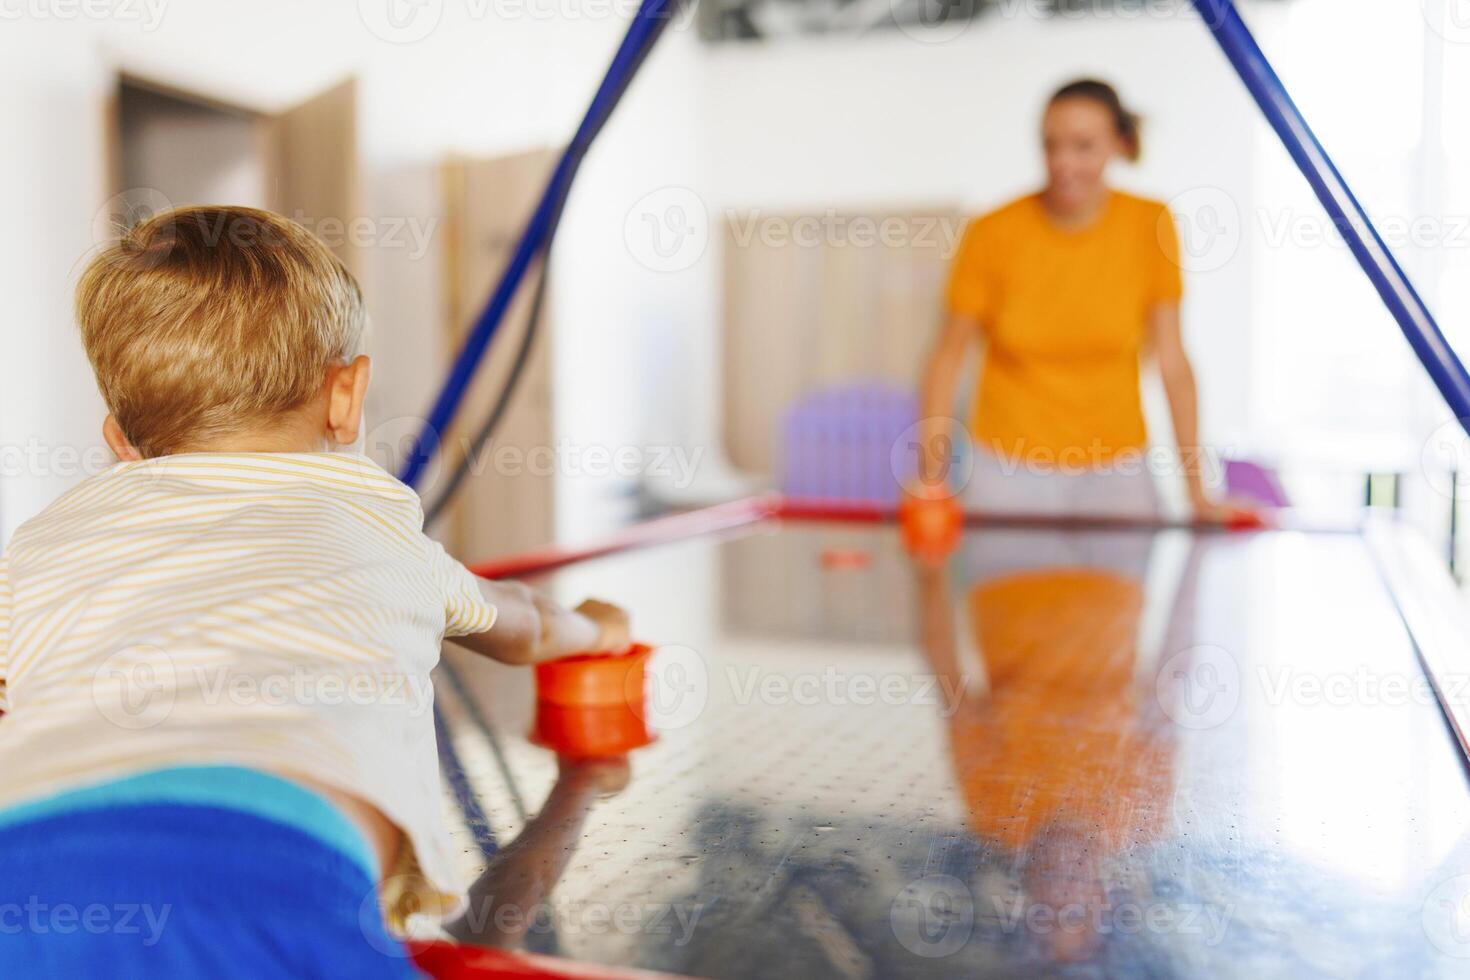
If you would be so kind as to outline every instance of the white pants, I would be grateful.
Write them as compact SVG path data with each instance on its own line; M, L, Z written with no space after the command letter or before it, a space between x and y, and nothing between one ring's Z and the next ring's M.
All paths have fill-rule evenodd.
M1024 465L1000 459L985 448L974 447L974 470L961 498L966 509L994 515L1021 514L1043 517L1094 517L1150 520L1160 516L1160 500L1151 474L1141 466L1121 472L1064 473L1029 470ZM1096 527L1083 529L991 527L965 537L962 575L968 584L1049 568L1084 567L1107 571L1145 582L1156 534L1150 528Z
M967 510L996 514L1152 519L1159 516L1159 497L1151 474L1144 467L1134 467L1122 472L1059 472L1049 469L1039 470L1024 463L1001 459L985 447L975 446L973 452L973 471L961 497Z

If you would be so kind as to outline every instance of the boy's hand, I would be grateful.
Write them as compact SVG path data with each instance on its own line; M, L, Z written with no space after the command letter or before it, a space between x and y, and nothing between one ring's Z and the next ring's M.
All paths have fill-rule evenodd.
M504 663L515 665L530 665L582 652L624 652L631 644L628 616L622 608L597 600L587 600L575 611L570 611L519 582L483 580L478 582L482 595L496 608L497 614L493 627L486 632L455 638L455 642Z
M631 769L626 755L601 758L571 758L559 755L557 786L575 791L580 788L589 791L598 798L605 798L617 795L627 787L631 778Z
M576 607L575 612L585 617L597 626L599 633L594 649L599 652L621 652L631 646L631 636L629 614L620 607L603 601L589 598Z

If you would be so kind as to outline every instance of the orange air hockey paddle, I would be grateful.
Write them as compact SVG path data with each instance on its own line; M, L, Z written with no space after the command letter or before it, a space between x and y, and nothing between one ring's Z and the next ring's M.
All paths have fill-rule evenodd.
M537 707L531 740L570 758L601 758L622 755L650 743L654 737L646 718L646 671L652 648L637 643L620 654L579 654L536 665Z
M898 506L898 520L904 547L915 556L932 560L945 558L960 541L964 523L964 514L958 502L951 496L919 496L905 494Z
M580 653L535 665L535 672L538 701L567 706L585 706L619 704L643 705L646 668L652 649L646 644L634 644L621 653Z

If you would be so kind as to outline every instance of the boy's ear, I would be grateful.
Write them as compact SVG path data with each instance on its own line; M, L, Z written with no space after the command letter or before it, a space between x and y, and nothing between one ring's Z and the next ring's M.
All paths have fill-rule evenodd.
M105 418L102 428L104 440L120 461L137 461L142 459L141 454L130 442L113 415L109 414Z
M366 393L369 385L371 370L370 358L360 354L349 363L330 366L328 373L328 407L327 430L329 436L337 445L348 446L356 443L361 435Z

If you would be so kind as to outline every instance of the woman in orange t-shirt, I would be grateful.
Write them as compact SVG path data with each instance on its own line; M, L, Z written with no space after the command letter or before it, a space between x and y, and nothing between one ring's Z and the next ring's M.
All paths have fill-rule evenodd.
M1140 359L1147 353L1155 357L1167 393L1184 476L1197 519L1214 522L1241 518L1243 508L1211 500L1205 489L1198 441L1196 382L1181 339L1180 306L1182 287L1176 231L1166 205L1110 188L1106 168L1116 156L1136 160L1140 150L1138 118L1124 108L1111 85L1084 79L1062 87L1049 102L1042 125L1047 174L1046 187L970 222L953 268L947 296L948 317L930 358L923 379L925 483L939 482L947 468L952 442L946 438L964 361L973 343L983 347L981 375L968 430L976 449L967 498L976 509L1153 516L1157 509L1140 388Z

